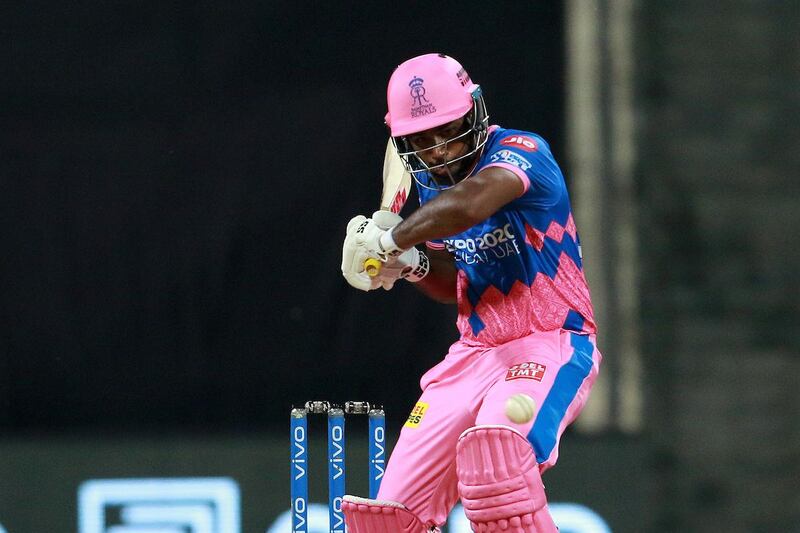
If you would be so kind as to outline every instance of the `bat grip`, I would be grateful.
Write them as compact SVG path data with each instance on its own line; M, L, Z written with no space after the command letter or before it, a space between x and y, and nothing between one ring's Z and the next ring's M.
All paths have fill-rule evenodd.
M369 277L373 277L377 276L380 272L382 264L378 259L372 258L368 258L364 263L364 268Z

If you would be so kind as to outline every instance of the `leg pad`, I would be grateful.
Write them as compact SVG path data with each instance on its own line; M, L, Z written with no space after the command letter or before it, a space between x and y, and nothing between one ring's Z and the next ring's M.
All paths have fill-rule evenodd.
M547 510L547 503L538 465L530 443L518 431L506 426L476 426L464 432L459 439L457 447L457 463L458 491L467 516L475 532L494 531L503 531L519 533L549 533L558 531Z
M343 498L342 508L349 533L425 533L429 531L416 515L410 512L406 507L399 503L388 501L372 500L348 495Z

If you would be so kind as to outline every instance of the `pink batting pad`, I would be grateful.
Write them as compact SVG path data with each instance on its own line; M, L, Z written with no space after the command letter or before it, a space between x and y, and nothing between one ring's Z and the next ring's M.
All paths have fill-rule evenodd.
M558 531L549 513L540 473L531 445L519 432L507 426L476 426L465 431L459 439L457 450L458 491L467 516L476 532L493 531L504 531L516 533L554 533Z
M420 521L418 517L406 509L403 505L396 502L373 500L346 495L343 499L341 507L345 517L345 523L350 533L428 533L429 529Z

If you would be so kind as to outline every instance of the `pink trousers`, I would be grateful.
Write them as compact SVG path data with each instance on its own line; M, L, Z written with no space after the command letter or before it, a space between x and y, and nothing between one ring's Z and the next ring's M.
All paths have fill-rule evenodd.
M563 431L577 416L585 404L598 372L601 356L595 345L594 337L561 330L528 335L495 348L470 346L460 341L453 344L444 360L424 374L421 380L422 394L403 428L389 460L377 499L401 502L428 525L442 525L458 499L456 471L456 444L462 432L475 425L507 425L527 436L542 471L555 464L558 456L558 444ZM533 398L536 406L534 418L527 423L515 424L505 416L505 401L515 393L525 393Z

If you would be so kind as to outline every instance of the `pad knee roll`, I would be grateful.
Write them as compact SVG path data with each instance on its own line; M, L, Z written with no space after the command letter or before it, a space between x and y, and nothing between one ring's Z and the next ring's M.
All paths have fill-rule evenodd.
M531 444L518 431L506 426L476 426L466 431L460 436L457 447L457 464L458 490L467 517L473 525L474 531L553 532L557 531L547 508L546 498L539 470Z
M400 503L367 499L348 495L343 498L342 508L349 533L425 533L429 531L417 516Z

